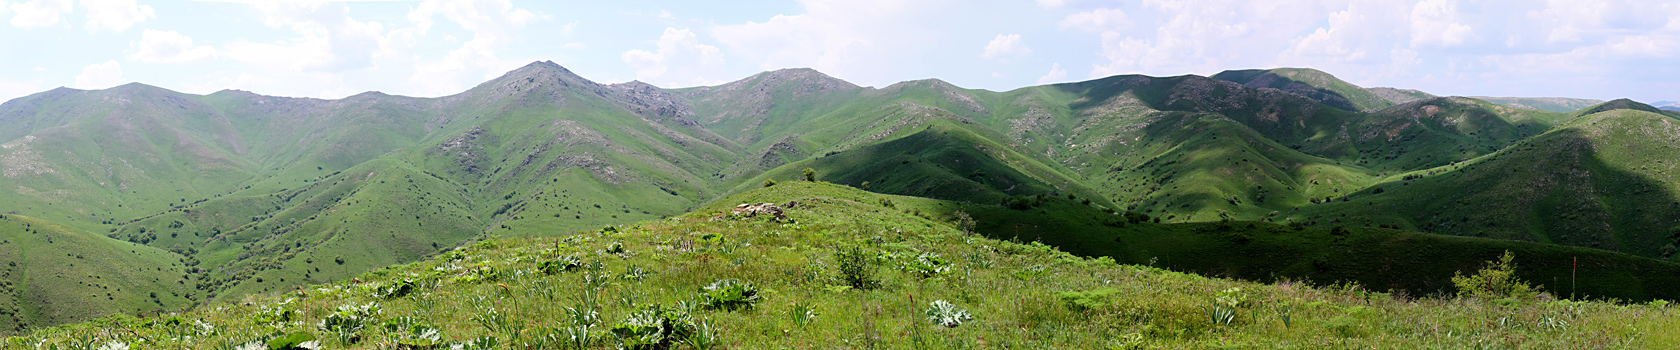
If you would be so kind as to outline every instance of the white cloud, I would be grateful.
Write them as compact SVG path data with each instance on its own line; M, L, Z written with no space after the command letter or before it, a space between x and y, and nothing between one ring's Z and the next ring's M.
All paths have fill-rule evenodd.
M1309 34L1291 39L1288 48L1278 56L1279 62L1285 64L1301 64L1326 67L1347 63L1360 64L1376 64L1406 61L1404 55L1398 56L1393 54L1399 50L1411 52L1410 57L1415 58L1416 52L1395 47L1396 42L1407 35L1406 28L1408 21L1405 14L1410 5L1399 2L1350 2L1344 10L1331 12L1325 15L1327 26L1316 28Z
M794 67L809 67L837 77L866 85L891 83L903 78L904 74L921 74L906 72L902 60L934 55L927 42L941 40L941 29L936 27L939 22L926 20L948 11L954 4L948 1L870 0L806 0L800 2L805 13L793 15L777 15L764 22L752 22L714 27L711 34L732 53L758 63L759 68L765 70Z
M1411 12L1411 36L1410 45L1415 48L1420 47L1447 47L1460 45L1466 43L1474 34L1474 30L1471 26L1458 22L1458 8L1456 0L1423 0L1415 4Z
M527 62L503 59L497 51L502 50L512 42L518 30L539 17L526 9L516 8L507 0L426 0L408 14L409 20L417 25L420 34L424 34L434 23L434 17L440 16L473 33L473 37L439 59L419 62L415 66L415 73L408 79L422 94L439 95L461 92L464 81L476 82L505 73Z
M350 17L348 7L340 3L308 2L254 3L251 5L263 15L264 24L273 28L287 28L299 36L279 43L236 42L227 46L226 54L235 60L298 72L339 72L372 67L374 59L383 49L385 29L381 23L358 21Z
M129 60L148 63L179 63L199 61L214 58L216 54L215 50L208 46L195 46L192 38L186 36L172 30L168 31L148 30L143 31L141 40L130 45L137 50L126 56Z
M1102 32L1100 56L1104 59L1093 65L1090 77L1095 78L1118 74L1135 73L1166 75L1193 73L1209 74L1238 65L1255 65L1262 59L1269 59L1268 53L1283 51L1278 43L1286 43L1300 33L1310 31L1317 22L1323 20L1324 12L1318 4L1257 2L1245 0L1212 0L1194 1L1172 0L1151 0L1143 3L1145 9L1155 11L1160 15L1145 13L1136 17L1159 21L1153 28L1152 35L1139 35L1147 32L1110 30Z
M696 35L687 29L677 29L667 27L657 42L657 49L653 52L642 50L630 50L623 53L620 58L635 69L637 79L647 82L663 78L670 69L673 62L688 67L714 65L722 63L722 53L717 47L699 43ZM699 85L715 82L703 79L705 69L696 69L685 74L692 78L685 82L673 82L667 85Z
M122 77L123 72L119 63L113 59L106 62L87 66L83 68L81 74L75 77L76 88L83 89L103 89L113 87L127 81Z
M1066 81L1068 72L1057 63L1054 62L1049 72L1045 75L1038 78L1036 82L1040 85L1051 84Z
M153 7L144 5L139 5L136 0L81 0L82 8L88 12L86 28L91 32L96 32L101 29L108 29L114 32L122 32L136 24L149 19L156 18Z
M1056 8L1065 5L1065 0L1035 0L1035 2L1038 6L1046 8Z
M1069 15L1059 22L1058 26L1063 29L1075 29L1094 33L1124 29L1132 25L1127 15L1121 9L1108 9L1104 8Z
M999 34L985 46L981 57L990 59L994 59L1005 62L1008 57L1020 56L1030 54L1031 50L1022 42L1021 35L1017 34L1008 34L1010 35Z
M291 35L280 40L262 41L236 39L211 49L194 42L184 35L173 35L157 32L148 37L145 32L130 54L130 59L139 62L182 62L215 58L240 64L236 70L215 72L216 79L192 85L190 91L205 92L231 88L251 90L274 95L338 98L352 94L371 85L378 86L390 83L358 81L367 79L386 80L405 75L412 69L409 52L416 42L416 27L392 29L384 23L359 20L351 16L349 7L341 2L309 1L247 2L262 25ZM380 70L382 63L391 70Z
M9 23L15 27L28 29L51 26L58 23L60 15L72 12L73 8L71 0L33 0L25 2L10 4L9 9L15 13Z

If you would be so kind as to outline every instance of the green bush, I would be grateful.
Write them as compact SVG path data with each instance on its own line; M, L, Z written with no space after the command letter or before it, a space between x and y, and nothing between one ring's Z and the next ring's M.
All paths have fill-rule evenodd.
M1078 291L1060 292L1056 293L1057 297L1061 299L1072 311L1084 313L1110 309L1115 302L1120 298L1119 290L1111 287L1105 287L1087 291Z
M812 182L816 181L816 171L811 168L806 168L802 170L802 178L806 181L812 181Z
M1460 272L1456 272L1452 280L1458 291L1458 296L1468 296L1486 299L1494 299L1513 298L1521 300L1531 300L1538 296L1538 290L1518 278L1515 273L1514 254L1508 250L1497 260L1487 261L1483 268L1473 275L1465 276Z
M875 270L877 263L874 255L864 250L861 246L849 245L837 249L835 256L839 272L839 278L845 284L855 289L872 289L878 287L880 282L875 276Z
M768 179L767 179L763 182L762 186L765 187L771 187L776 185L777 184L774 180Z
M416 281L404 278L393 281L377 289L374 293L374 297L387 300L399 298L406 296L411 293L416 289Z
M750 308L760 300L759 290L753 284L733 279L722 279L702 288L700 292L703 306L709 309L719 309L732 311L740 309Z

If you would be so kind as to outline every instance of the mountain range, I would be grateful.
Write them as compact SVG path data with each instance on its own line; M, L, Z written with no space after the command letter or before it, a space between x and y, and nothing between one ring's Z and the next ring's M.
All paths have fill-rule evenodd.
M866 88L808 69L773 70L719 86L667 89L639 82L600 85L551 62L535 62L456 95L424 99L370 92L335 100L265 96L233 89L199 96L135 83L103 90L56 89L0 103L0 239L0 254L17 263L4 272L0 328L19 331L117 313L143 313L339 280L386 266L404 264L490 237L544 237L678 215L773 182L797 180L809 168L819 180L877 192L985 206L1014 221L1014 238L1022 238L1020 223L1057 217L1039 203L1067 200L1061 211L1118 218L1127 212L1170 224L1245 221L1492 238L1453 244L1503 247L1501 240L1580 247L1599 249L1617 260L1664 266L1680 242L1679 113L1628 100L1439 97L1416 90L1360 87L1312 69L1240 70L1205 76L1156 77L1129 75L997 92L962 88L934 78ZM1027 230L1035 238L1083 254L1142 261L1145 252L1088 242L1096 227L1057 231ZM1010 236L1011 223L986 218L985 233ZM1440 266L1458 266L1486 258L1464 256ZM1245 277L1261 270L1229 269Z

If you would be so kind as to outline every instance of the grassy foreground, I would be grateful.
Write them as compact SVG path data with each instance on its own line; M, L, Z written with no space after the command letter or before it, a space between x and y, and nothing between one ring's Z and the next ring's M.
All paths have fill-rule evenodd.
M1671 348L1680 342L1680 318L1667 303L1621 304L1540 299L1536 301L1398 298L1353 286L1317 287L1288 282L1265 284L1212 278L1071 255L1040 244L1019 244L967 235L951 223L923 218L886 196L824 183L787 182L737 198L780 198L791 222L727 215L731 200L686 215L558 237L485 240L426 261L380 269L353 280L249 297L238 303L213 303L184 313L140 318L121 316L41 330L29 336L0 340L0 347L32 349L283 349L296 347L394 349L491 348L526 349L583 348L707 349L826 348L1042 349L1227 348Z

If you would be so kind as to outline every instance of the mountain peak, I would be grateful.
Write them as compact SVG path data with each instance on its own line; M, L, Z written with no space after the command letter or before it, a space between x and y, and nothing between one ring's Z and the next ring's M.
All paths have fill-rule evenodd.
M488 93L493 95L510 96L527 92L541 90L550 95L557 96L559 91L568 87L575 87L587 90L602 90L603 85L577 75L571 71L551 61L537 61L506 73L499 77L482 83L462 94L473 94Z
M811 68L787 68L763 72L735 81L717 86L697 88L691 92L703 94L715 92L734 91L754 91L783 90L801 96L817 93L858 89L860 87L844 80L833 77Z
M1582 110L1576 113L1576 115L1588 115L1608 111L1624 109L1644 111L1659 114L1664 114L1661 110L1650 105L1634 101L1626 98L1622 98L1602 103Z
M1310 68L1276 68L1271 69L1229 70L1211 76L1211 78L1229 81L1253 88L1272 88L1309 98L1329 106L1350 111L1372 111L1393 106L1393 102L1356 85L1344 81L1328 73Z

